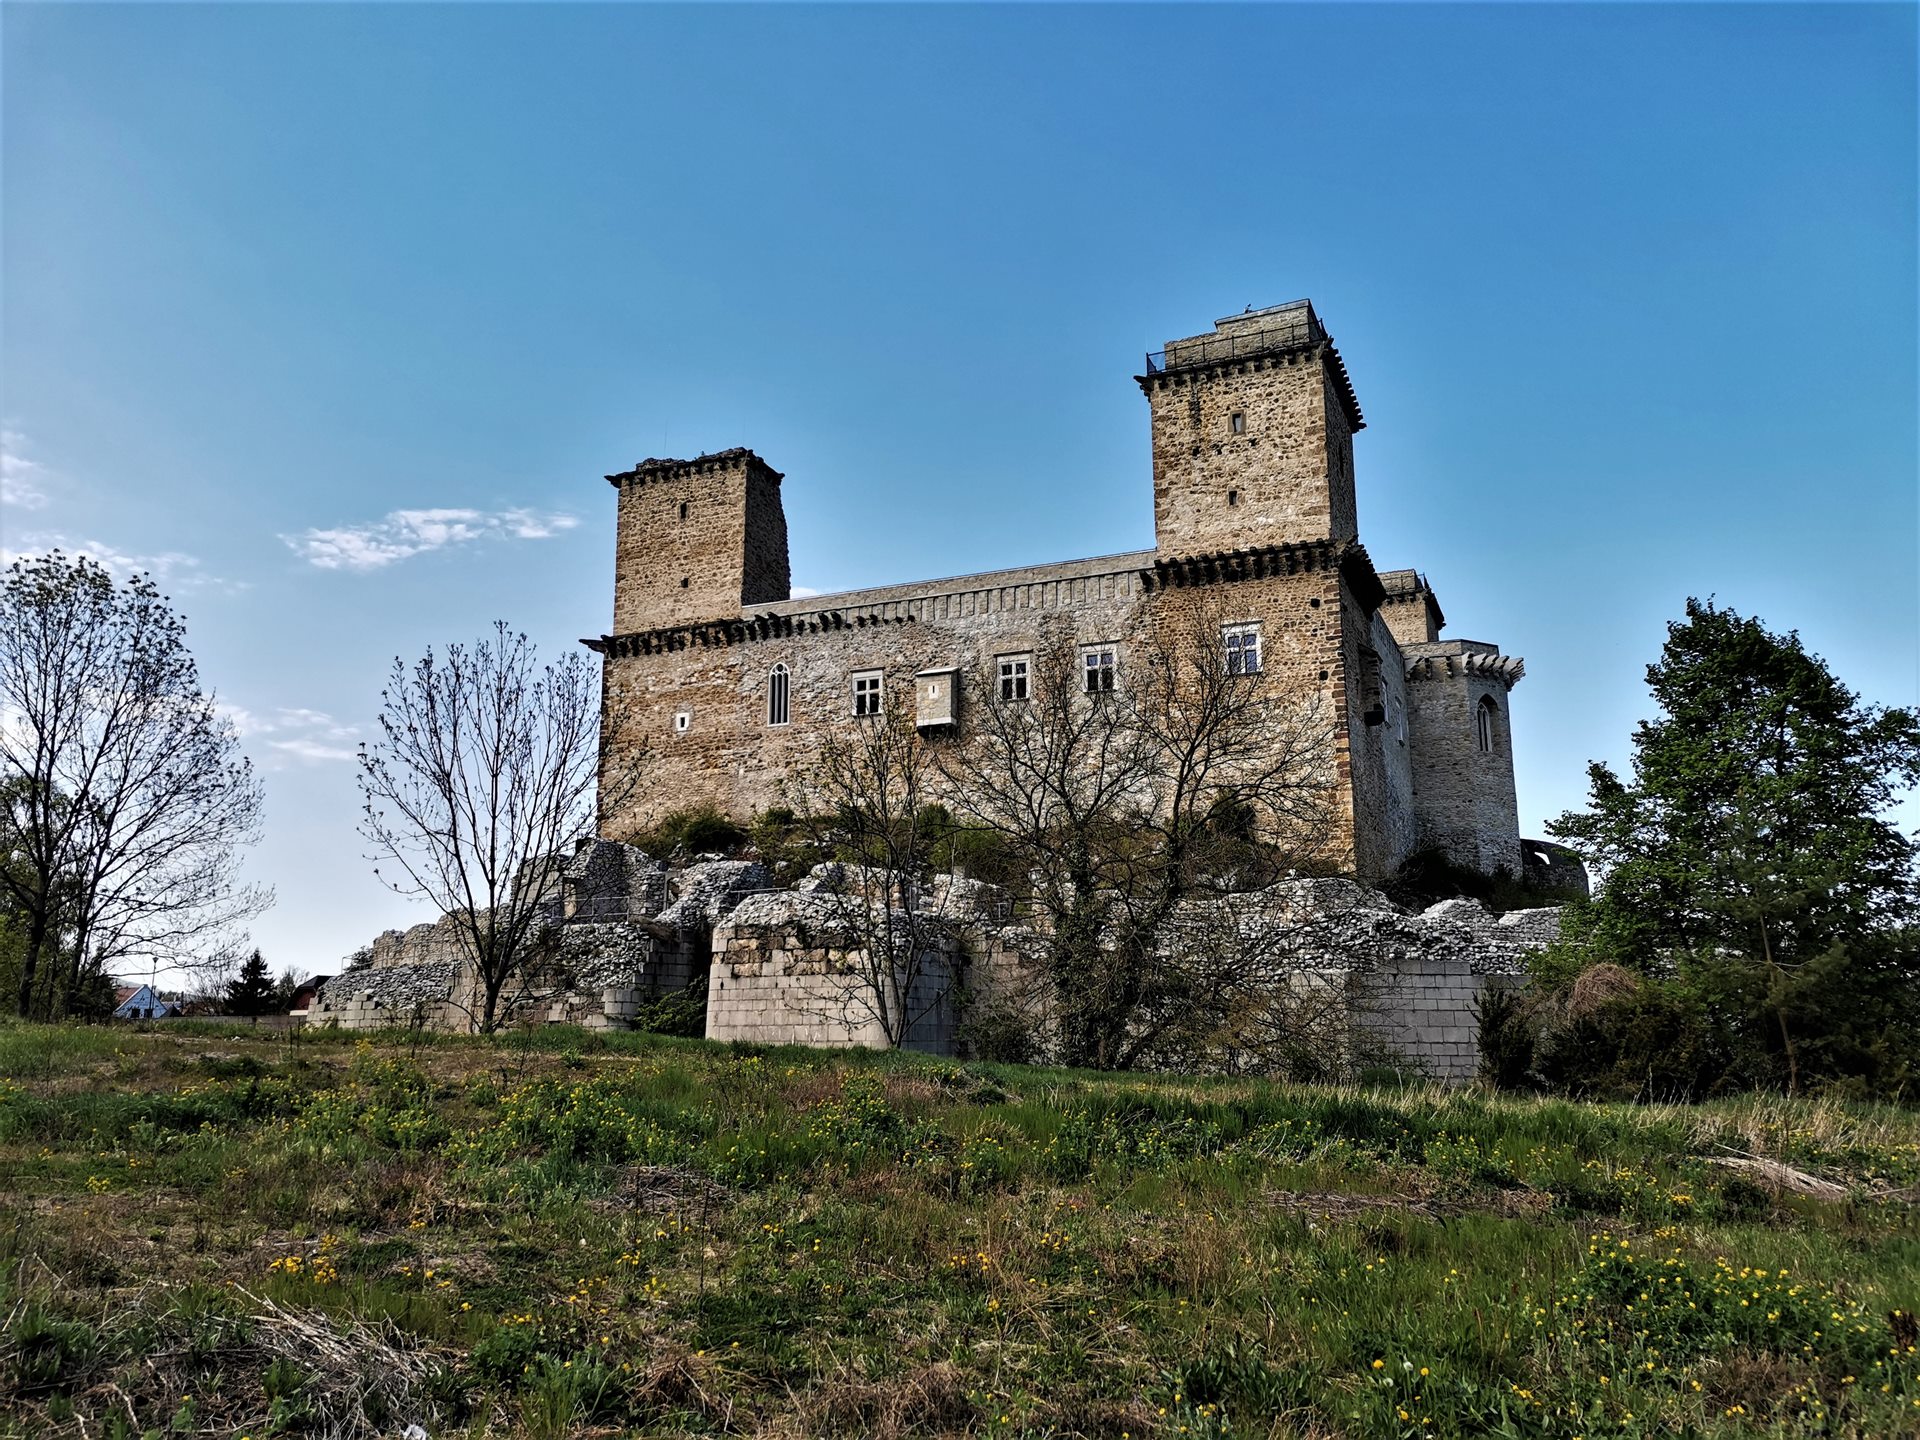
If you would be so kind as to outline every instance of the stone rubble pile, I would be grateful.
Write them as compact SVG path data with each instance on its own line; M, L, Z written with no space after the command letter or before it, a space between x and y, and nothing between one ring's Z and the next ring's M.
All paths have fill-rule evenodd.
M596 839L542 872L553 889L549 954L504 999L516 1019L624 1027L643 1001L694 986L706 989L708 1037L804 1043L885 1043L848 977L872 970L860 945L874 927L854 912L866 895L887 896L884 875L836 863L818 865L789 889L775 889L773 874L761 863L703 857L676 870L631 846ZM1527 956L1558 938L1560 911L1553 907L1495 915L1473 899L1448 900L1415 914L1371 888L1347 880L1300 878L1257 892L1190 904L1180 920L1192 942L1229 943L1283 958L1286 969L1367 997L1372 1013L1354 1019L1405 1059L1444 1079L1469 1076L1477 1062L1475 1006L1486 986L1521 983ZM907 1043L946 1054L961 1048L963 994L976 1006L1017 1003L1045 1011L1044 937L1017 915L1005 890L967 877L941 875L915 896L919 956L898 956L899 1004L915 1015ZM397 1024L426 1012L430 1023L464 1026L473 990L457 924L450 918L378 936L317 998L311 1021L355 1027Z

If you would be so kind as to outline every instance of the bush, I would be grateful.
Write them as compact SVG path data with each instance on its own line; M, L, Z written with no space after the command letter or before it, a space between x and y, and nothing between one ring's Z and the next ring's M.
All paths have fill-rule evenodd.
M1487 991L1479 1006L1482 1073L1500 1088L1546 1088L1559 1093L1599 1099L1686 1100L1740 1085L1732 1060L1706 1006L1680 982L1647 980L1613 965L1595 965L1555 984L1543 979L1529 992Z
M675 854L690 855L714 852L730 854L745 845L750 837L748 831L711 804L674 812L664 816L652 827L635 838L634 843L649 854L659 857L667 857Z
M1419 910L1448 899L1469 898L1477 900L1496 913L1562 903L1566 897L1545 892L1504 870L1491 875L1453 861L1440 849L1425 849L1408 856L1382 888L1389 898L1410 909Z
M1519 992L1503 987L1489 987L1483 991L1476 1006L1481 1074L1499 1089L1524 1089L1537 1087L1533 1071L1536 1037L1531 1018Z

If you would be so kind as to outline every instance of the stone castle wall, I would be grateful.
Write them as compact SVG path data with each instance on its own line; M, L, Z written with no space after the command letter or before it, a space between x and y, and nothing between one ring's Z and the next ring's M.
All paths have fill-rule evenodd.
M1412 774L1418 821L1417 847L1440 849L1456 862L1489 873L1504 870L1518 877L1523 869L1513 765L1508 667L1514 665L1490 646L1460 640L1404 647L1412 677L1409 684ZM1492 749L1480 749L1477 713L1484 701L1492 718Z
M700 798L742 817L782 804L805 808L805 780L822 731L859 725L851 706L851 678L857 671L883 670L888 687L910 687L917 671L957 667L959 734L935 736L935 745L963 744L967 709L993 686L998 655L1035 653L1060 637L1075 645L1117 643L1121 685L1150 625L1182 626L1195 609L1212 625L1253 621L1262 627L1263 674L1257 681L1280 704L1306 705L1334 728L1335 763L1343 777L1353 697L1342 617L1351 614L1337 571L1323 569L1150 593L1153 571L1133 564L1121 570L1086 562L979 577L980 583L861 592L841 597L753 609L738 638L609 655L606 666L609 764L618 774L603 790L623 802L601 816L602 833L629 841L660 816ZM1391 777L1383 770L1362 794L1358 831L1381 834ZM789 724L768 724L767 687L775 665L788 668ZM1342 787L1342 821L1328 848L1334 856L1351 857L1356 826L1351 793ZM1384 875L1405 851L1397 838L1380 855L1368 854L1365 873ZM944 799L941 778L934 774L929 799Z
M1190 556L1311 538L1355 539L1358 533L1351 458L1351 433L1325 373L1330 361L1323 351L1296 352L1224 367L1226 372L1194 371L1149 377L1145 387L1152 411L1152 454L1157 546L1166 555ZM1234 415L1240 415L1242 430L1234 430Z
M1360 547L1352 440L1364 423L1340 356L1307 301L1222 319L1211 331L1170 343L1137 378L1151 411L1156 549L1135 554L801 600L790 600L781 476L745 449L679 461L651 460L610 478L620 490L613 634L592 642L606 658L602 833L629 838L668 812L708 803L743 819L772 806L805 804L795 793L826 729L851 724L854 673L879 669L896 689L927 668L959 671L958 725L943 745L965 736L968 694L991 684L997 655L1038 651L1057 633L1079 644L1119 642L1123 685L1128 645L1187 605L1207 603L1222 621L1259 621L1270 687L1299 699L1312 696L1334 716L1327 757L1338 778L1340 823L1332 848L1362 877L1385 877L1419 845L1439 845L1464 865L1520 868L1506 692L1517 675L1469 677L1463 690L1495 697L1503 742L1489 755L1476 752L1473 712L1435 684L1407 682L1414 649L1433 644L1443 617L1423 579L1408 570L1383 583ZM787 724L769 724L767 684L777 665L791 684Z
M779 493L780 475L744 449L687 461L646 460L630 472L608 477L619 491L616 540L614 625L620 630L647 629L739 613L743 604L787 597L790 587L786 526Z
M770 1044L882 1046L888 1042L861 977L871 975L861 937L874 933L867 896L892 895L879 873L823 864L792 889L773 889L769 872L753 861L705 860L670 870L637 851L600 839L558 868L571 888L591 874L631 893L594 896L571 889L545 959L503 991L500 1014L506 1024L628 1028L646 1004L683 991L704 996L707 1038ZM1341 1004L1313 1003L1314 1025L1345 1031L1315 1042L1351 1067L1382 1059L1450 1082L1470 1078L1478 1068L1476 1004L1488 986L1520 983L1526 956L1558 935L1557 909L1491 915L1473 901L1451 901L1413 915L1365 886L1342 880L1291 880L1261 892L1190 903L1177 944L1212 936L1278 965L1286 983ZM966 1054L976 1023L1011 1025L1025 1034L1035 1059L1051 1058L1056 1008L1044 965L1046 936L1016 916L1005 892L962 877L940 875L918 894L918 953L892 973L909 1026L906 1047L947 1055ZM380 936L315 996L308 1023L352 1029L410 1027L468 1031L480 1013L479 988L451 918ZM663 874L669 899L662 907L654 877Z

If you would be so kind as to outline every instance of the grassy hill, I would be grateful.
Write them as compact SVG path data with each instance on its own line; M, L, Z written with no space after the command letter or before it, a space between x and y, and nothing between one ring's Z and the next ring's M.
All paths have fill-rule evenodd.
M1517 1436L1920 1435L1920 1247L1912 1202L1920 1173L1920 1119L1905 1111L1754 1099L1696 1108L1585 1106L1440 1093L1109 1076L854 1053L730 1048L647 1037L548 1032L502 1041L275 1035L173 1024L148 1031L0 1028L0 1435L122 1436L441 1435ZM1776 1192L1761 1173L1711 1163L1730 1154L1783 1160L1835 1183L1823 1196Z

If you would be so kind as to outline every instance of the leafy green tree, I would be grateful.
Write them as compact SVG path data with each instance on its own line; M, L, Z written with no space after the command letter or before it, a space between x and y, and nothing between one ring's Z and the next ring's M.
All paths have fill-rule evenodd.
M273 1012L276 988L261 951L256 947L242 964L238 976L227 984L225 997L228 1010L234 1015L254 1017Z
M1689 989L1723 1030L1734 1081L1799 1086L1814 1075L1885 1073L1917 1018L1914 909L1920 894L1915 842L1886 817L1895 798L1920 779L1920 719L1913 711L1864 705L1794 633L1773 634L1757 619L1690 598L1647 677L1659 713L1636 728L1630 780L1598 761L1589 767L1589 807L1549 823L1549 832L1583 852L1604 878L1592 902L1569 912L1568 935L1554 962L1566 968L1609 962Z

